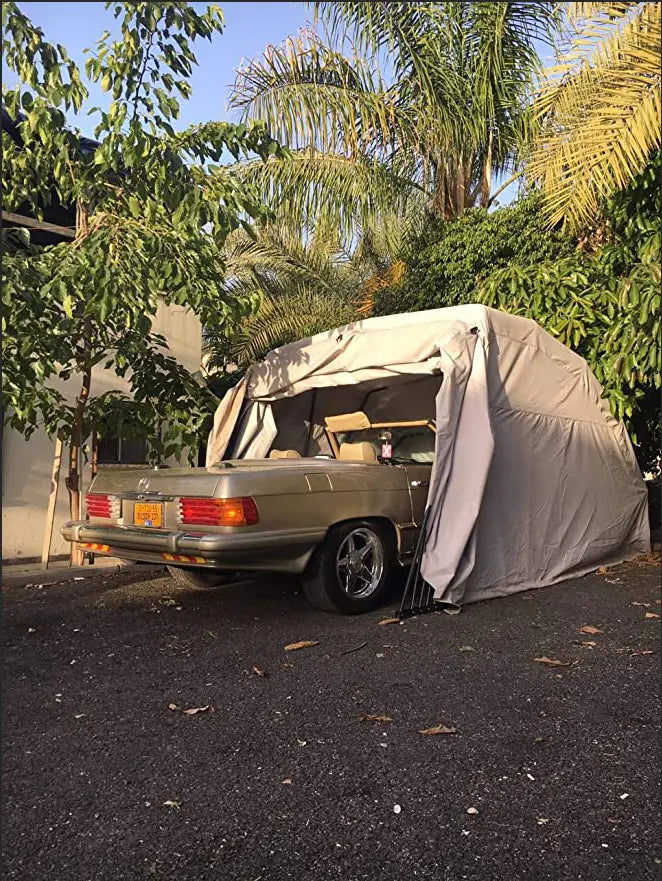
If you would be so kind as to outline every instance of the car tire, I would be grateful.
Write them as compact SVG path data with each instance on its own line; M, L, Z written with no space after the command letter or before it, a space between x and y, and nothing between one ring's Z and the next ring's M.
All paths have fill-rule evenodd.
M325 541L316 549L302 578L304 593L313 607L319 610L347 614L360 614L375 610L385 602L390 593L390 584L395 562L395 544L387 528L381 524L364 520L345 523L330 529ZM359 570L359 558L367 562Z
M223 572L216 570L200 569L191 569L169 566L167 568L170 574L177 584L183 587L208 588L213 588L225 585L230 582L236 577L236 573L232 572Z

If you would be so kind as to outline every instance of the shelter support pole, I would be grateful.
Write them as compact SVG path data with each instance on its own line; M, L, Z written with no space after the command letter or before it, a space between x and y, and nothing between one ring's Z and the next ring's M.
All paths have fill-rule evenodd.
M310 447L313 431L313 421L316 399L317 388L312 389L311 403L308 423L308 431L306 443L306 447L303 454L307 456L310 454Z
M421 577L421 564L427 536L427 525L431 508L429 504L425 511L414 555L407 579L401 603L396 618L404 618L412 615L435 611L434 588Z

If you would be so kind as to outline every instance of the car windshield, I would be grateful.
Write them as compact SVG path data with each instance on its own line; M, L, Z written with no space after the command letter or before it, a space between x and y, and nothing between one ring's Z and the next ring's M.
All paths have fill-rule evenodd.
M434 459L435 434L429 427L425 426L395 426L387 429L391 435L391 460L400 463L432 463ZM382 441L379 436L386 430L378 428L369 428L356 431L338 432L337 437L339 443L356 443L367 442L372 445L378 457L382 456Z

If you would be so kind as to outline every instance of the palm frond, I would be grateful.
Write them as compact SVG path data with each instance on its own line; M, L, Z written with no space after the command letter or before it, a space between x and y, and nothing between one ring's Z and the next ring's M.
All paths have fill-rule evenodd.
M403 279L406 267L402 260L397 260L383 272L376 274L367 280L360 292L356 304L357 314L363 318L370 316L374 308L376 295L379 291L397 284Z
M224 346L222 364L232 362L236 367L244 369L254 362L262 358L273 349L324 330L333 328L349 322L356 314L353 306L338 296L330 297L301 288L294 291L286 298L264 298L258 311L246 319L239 331ZM210 368L220 366L220 360L212 356L207 363ZM214 349L213 340L209 348Z
M335 229L342 246L347 247L359 230L377 227L386 214L405 214L405 207L426 202L429 195L407 174L398 175L388 166L375 160L355 158L308 148L294 152L282 159L271 158L266 162L256 161L237 166L237 174L257 188L264 201L277 207L279 216L287 218L289 223L308 229Z
M275 347L354 320L359 317L358 306L369 308L368 298L385 285L395 283L401 276L404 265L392 256L409 243L408 236L420 231L422 219L416 211L409 210L402 218L387 214L379 227L358 230L353 249L340 247L333 229L316 228L312 233L303 233L295 224L279 223L260 228L255 239L242 230L235 230L227 239L224 255L228 286L234 294L255 305L254 311L229 333L227 326L205 329L205 368L209 371L243 368Z
M287 296L298 286L303 285L329 295L336 293L338 282L337 263L345 258L336 239L317 234L304 243L299 232L281 224L262 228L256 240L242 230L236 230L228 237L224 250L226 269L226 284L235 294L250 298Z
M536 111L541 121L541 129L532 151L528 170L531 178L541 184L546 195L550 224L563 220L576 227L588 222L597 214L601 201L613 191L624 187L642 170L654 149L660 145L661 105L660 51L661 7L657 2L640 3L578 3L569 9L577 30L559 62L547 72L547 82L537 101Z
M262 54L239 69L230 99L230 106L240 110L244 119L264 119L273 137L295 149L311 145L324 150L367 150L375 140L388 140L394 130L405 123L397 115L395 97L384 85L378 72L356 54L349 59L322 43L314 32L305 29L279 46L268 46Z
M433 211L451 217L478 201L487 206L492 178L513 167L524 126L525 106L539 66L535 39L548 39L554 22L554 3L543 0L528 3L364 2L313 3L319 23L326 28L323 36L308 28L277 47L270 47L238 72L231 103L248 119L264 119L272 134L297 154L290 160L269 161L262 169L248 163L246 174L255 176L266 200L277 208L279 217L289 217L307 228L336 225L344 244L386 215L389 204L394 217L404 217L403 205L413 197L420 203L424 193ZM379 73L382 60L388 60L388 80Z
M382 54L387 54L392 67L395 80L400 81L411 77L417 81L421 90L433 97L435 90L433 75L434 69L430 62L429 51L434 45L433 35L438 36L447 4L424 2L315 2L308 4L315 9L316 18L324 22L331 40L347 41L348 37L367 55L377 58Z

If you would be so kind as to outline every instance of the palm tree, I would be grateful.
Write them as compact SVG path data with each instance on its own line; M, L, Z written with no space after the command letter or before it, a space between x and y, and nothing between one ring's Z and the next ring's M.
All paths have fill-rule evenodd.
M552 2L422 2L338 2L312 4L325 33L307 29L278 47L267 47L263 54L238 71L231 102L248 119L265 119L273 135L292 150L288 157L246 167L242 173L254 181L281 215L312 229L319 223L339 230L346 241L382 222L384 213L399 212L414 205L448 218L462 214L471 205L489 206L495 176L512 169L527 123L526 107L540 66L534 40L549 40L556 20Z
M256 308L228 335L225 329L205 328L203 364L208 375L229 373L231 378L276 347L359 318L378 288L397 279L403 264L391 259L390 252L399 248L397 236L406 234L402 225L389 230L388 226L379 234L365 233L351 252L344 251L333 231L319 229L312 235L304 237L290 225L275 223L260 230L256 239L240 228L228 237L224 253L227 284L236 298Z
M661 110L660 41L662 8L658 2L576 2L566 4L566 39L559 54L558 63L547 71L547 81L537 100L536 113L541 123L540 131L534 142L527 173L546 193L550 223L565 221L576 229L595 218L604 199L613 192L624 188L641 172L660 143Z

